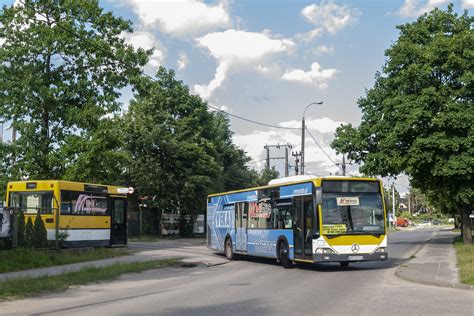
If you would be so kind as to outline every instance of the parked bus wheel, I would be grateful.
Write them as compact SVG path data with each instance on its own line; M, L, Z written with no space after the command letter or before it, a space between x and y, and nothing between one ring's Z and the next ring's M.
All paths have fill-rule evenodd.
M225 242L225 255L228 260L233 260L233 258L232 243L231 238L227 238Z
M293 265L288 256L289 256L289 248L286 242L284 241L283 240L280 244L279 249L279 256L281 264L285 269L288 269L292 267Z

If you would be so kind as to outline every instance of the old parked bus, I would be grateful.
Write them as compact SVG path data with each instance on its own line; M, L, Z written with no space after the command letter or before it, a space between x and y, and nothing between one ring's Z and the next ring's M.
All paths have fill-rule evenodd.
M62 246L69 247L99 246L125 245L127 241L127 218L126 201L127 195L120 187L54 180L43 180L39 181L23 181L9 182L7 186L7 207L16 212L22 210L25 215L25 220L32 216L32 221L39 211L47 229L48 240L56 240L56 230L66 237Z
M274 258L286 268L290 267L296 262L316 263L321 262L338 262L345 267L351 262L387 260L386 213L381 180L368 178L334 177L309 177L299 181L284 180L279 183L261 187L210 195L207 201L207 246L211 249L224 252L230 261L235 254Z

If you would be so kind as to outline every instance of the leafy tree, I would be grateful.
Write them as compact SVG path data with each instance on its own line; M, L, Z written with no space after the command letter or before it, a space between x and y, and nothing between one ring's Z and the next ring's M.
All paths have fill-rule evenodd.
M206 196L216 185L214 180L219 179L223 167L215 160L217 149L212 140L214 128L212 122L214 115L208 112L205 103L198 97L190 94L188 89L182 82L175 80L173 72L160 68L156 77L156 82L144 77L137 87L137 94L130 104L129 111L125 116L123 125L126 135L126 145L131 157L130 174L133 182L137 188L140 195L149 197L146 204L154 211L154 217L158 223L163 211L173 213L178 211L184 216L204 212L206 205Z
M21 209L18 214L18 246L21 247L26 247L25 228L25 216L23 211Z
M34 241L34 229L33 222L31 217L28 217L28 219L25 228L25 247L29 248L33 247Z
M264 186L269 184L267 183L271 180L276 179L279 177L279 173L275 168L275 167L270 168L272 169L266 168L265 168L259 173L258 184L260 186Z
M473 74L474 64L473 52L474 40L472 26L474 19L467 11L462 15L455 14L451 4L445 12L435 8L431 13L422 15L417 21L399 26L400 36L385 53L387 60L382 72L375 75L376 83L358 103L363 113L361 124L357 127L346 125L337 129L336 138L331 145L340 153L348 153L350 159L363 164L361 171L368 174L385 176L396 175L403 172L410 176L412 185L426 192L436 192L436 196L445 196L463 217L463 238L465 243L472 243L469 215L474 204L474 114L473 100L474 88Z
M35 248L44 248L46 247L48 242L47 237L47 231L46 229L40 213L38 212L35 218L34 226L33 229L32 242L32 246Z
M13 157L15 163L10 170L11 177L61 178L67 172L67 177L77 176L81 172L97 173L97 169L91 169L88 157L81 157L87 152L92 156L98 153L96 140L100 139L96 131L104 121L105 116L120 109L119 90L130 83L130 79L140 74L140 67L145 64L151 51L139 50L135 51L132 46L125 44L122 33L132 31L130 22L104 12L95 0L68 0L56 1L42 0L38 1L24 0L24 5L4 6L0 14L0 40L4 41L0 49L0 116L12 122L20 137L9 148L9 158ZM108 159L105 154L96 155L95 162L102 167L104 162L99 163L98 159ZM78 164L72 172L66 170ZM82 173L82 178L88 177Z

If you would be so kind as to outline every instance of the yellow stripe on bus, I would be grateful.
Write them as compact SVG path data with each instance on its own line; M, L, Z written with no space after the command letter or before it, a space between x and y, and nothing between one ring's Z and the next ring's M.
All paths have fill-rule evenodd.
M91 216L83 215L79 216L75 215L61 215L60 218L59 229L76 229L80 228L85 229L110 229L110 216ZM54 229L56 228L53 214L41 214L42 219L45 224L46 229ZM33 222L33 224L36 217L36 215L32 214L25 214L25 224L30 216Z
M325 235L324 238L328 244L328 245L332 246L349 245L356 243L360 245L376 245L380 244L383 240L385 236L386 235L380 235L380 237L373 236L369 235L360 236L356 235L341 235L333 238L329 238Z

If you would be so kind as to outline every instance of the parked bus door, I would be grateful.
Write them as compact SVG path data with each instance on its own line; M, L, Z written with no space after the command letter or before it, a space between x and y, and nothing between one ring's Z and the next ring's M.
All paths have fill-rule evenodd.
M313 202L311 196L301 196L299 197L295 197L293 202L294 208L294 222L293 226L294 248L295 259L301 259L312 260L313 220L314 215L313 208Z
M248 203L235 203L235 218L236 240L236 251L247 252L247 223L249 206Z
M126 200L123 198L112 198L111 231L111 245L120 244L125 245L127 242L127 223L126 204Z

